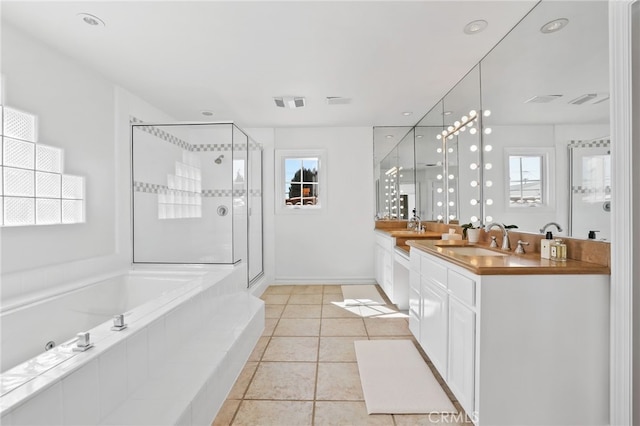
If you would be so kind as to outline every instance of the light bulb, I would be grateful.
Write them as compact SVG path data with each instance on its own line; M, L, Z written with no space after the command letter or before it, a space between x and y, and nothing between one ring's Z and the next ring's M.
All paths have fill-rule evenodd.
M470 147L470 151L472 152L476 152L478 149L477 145L473 144L475 145L471 145Z
M491 170L492 168L492 164L490 163L486 163L485 165L485 169L487 170Z
M440 201L438 203L437 201L437 206L440 207L444 204Z
M437 161L436 164L438 166L442 166L442 161Z
M449 193L453 193L454 192L454 188L450 188L448 189Z
M485 187L492 187L493 184L491 180L487 180L489 181L486 181L485 185L487 186Z
M453 137L453 134L449 135L448 138L449 140L453 139L454 135Z
M466 116L462 116L461 120L464 122L467 121L468 117Z
M385 182L389 182L389 180L387 179L385 179Z
M471 110L469 113L470 118L471 117L475 117L477 113L475 110Z
M491 134L492 133L492 129L488 127L484 129L484 133L487 135Z
M448 126L447 129L448 132L450 132L455 128L452 126Z
M467 127L473 127L474 123L474 121L471 121L467 123L466 126Z
M478 201L475 199L471 199L470 202L471 205L474 206L478 204Z
M444 177L440 174L439 174L435 177L439 180L440 180Z
M478 167L479 166L475 163L471 163L469 167L470 167L471 170L476 170Z
M390 194L386 193L385 192L385 196L388 196Z
M459 131L455 131L453 134L456 136L459 135Z
M402 174L398 176L401 178L404 176Z
M441 133L442 136L445 136L447 133L446 129L445 131L444 129Z
M438 134L436 137L436 139L440 140L442 137L442 135Z
M488 152L492 151L492 145L486 145L484 149L487 153Z
M486 216L485 220L487 221L485 222L491 222L493 221L493 217L491 216Z
M449 148L448 151L449 153L453 153L454 151L454 149L453 148Z
M451 220L455 219L455 215L450 215L449 218Z
M452 201L450 201L449 204L449 206L453 206L452 207L456 204Z
M443 189L441 188L437 188L437 193L442 193L443 191Z
M438 215L437 218L438 220L442 220L443 218L443 216L442 215Z
M448 176L449 180L452 180L456 177L452 174L451 174Z
M463 132L466 131L466 127L464 126L463 126L458 130Z
M491 205L493 204L493 200L491 199L487 199L486 202L487 205Z
M471 216L470 221L473 222L477 222L478 220L477 216Z
M470 183L471 187L476 187L478 186L478 182L474 180L475 181L471 181Z
M458 127L460 124L460 122L459 121L455 121L454 123L454 127Z
M491 115L491 111L489 110L485 110L483 114L485 117L489 117Z
M470 130L470 134L474 135L475 134L477 133L477 129L475 128L471 128Z
M442 148L437 148L436 152L437 150L437 153L442 153Z

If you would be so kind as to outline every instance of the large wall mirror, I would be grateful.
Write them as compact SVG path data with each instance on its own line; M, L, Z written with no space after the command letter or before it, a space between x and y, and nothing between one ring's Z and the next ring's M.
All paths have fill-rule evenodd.
M523 20L422 119L411 132L405 132L402 139L404 150L396 139L397 157L414 156L407 164L413 162L415 204L423 219L454 223L487 223L493 221L517 225L521 231L538 233L548 222L556 222L563 230L550 229L557 234L587 239L590 231L599 231L597 239L610 239L610 172L608 44L608 6L606 1L578 2L554 1L538 3ZM374 131L374 146L380 141L389 142ZM384 175L379 160L376 167Z

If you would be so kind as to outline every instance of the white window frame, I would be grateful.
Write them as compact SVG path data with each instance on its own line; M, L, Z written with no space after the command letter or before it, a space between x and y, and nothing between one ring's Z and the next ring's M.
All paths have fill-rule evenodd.
M504 185L505 189L504 194L504 200L508 209L535 209L535 211L550 211L555 209L556 186L555 171L555 149L550 147L546 148L512 148L508 147L504 149ZM541 175L542 203L535 205L519 205L510 203L510 163L509 161L511 156L540 156L542 165Z
M327 206L327 161L326 150L320 149L308 149L303 150L297 149L283 149L281 150L275 150L275 214L316 214L325 213ZM285 172L285 160L292 158L318 158L318 202L314 205L285 205L285 195L283 189L286 183Z

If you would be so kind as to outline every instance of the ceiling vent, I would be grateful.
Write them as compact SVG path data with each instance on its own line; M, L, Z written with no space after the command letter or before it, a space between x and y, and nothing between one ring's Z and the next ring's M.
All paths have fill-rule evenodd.
M352 100L351 98L339 97L326 97L326 103L329 105L343 105L350 104Z
M542 95L538 96L534 96L531 98L525 101L524 103L548 103L553 101L563 96L561 95Z
M581 96L570 101L569 104L578 105L580 105L590 101L596 98L598 94L592 93L590 94L585 94Z
M304 97L294 97L288 96L290 97L274 97L275 106L283 108L294 108L292 109L304 107L306 102Z

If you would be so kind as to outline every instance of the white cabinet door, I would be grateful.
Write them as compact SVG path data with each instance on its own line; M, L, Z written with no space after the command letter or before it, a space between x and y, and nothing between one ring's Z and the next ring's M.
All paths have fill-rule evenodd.
M449 336L448 369L447 383L465 410L469 413L475 411L474 403L475 389L475 312L451 296L449 300Z
M421 291L422 307L422 316L420 326L420 343L431 360L443 377L446 377L447 359L447 348L448 296L446 290L439 285L423 278Z

